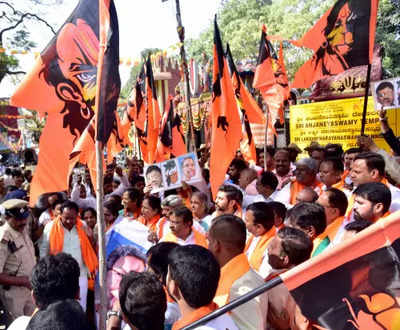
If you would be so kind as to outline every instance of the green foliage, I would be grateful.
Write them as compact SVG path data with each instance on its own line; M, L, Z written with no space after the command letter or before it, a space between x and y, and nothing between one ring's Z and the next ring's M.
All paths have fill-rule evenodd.
M400 76L400 0L380 0L378 16L378 21L376 33L376 42L380 44L384 47L384 55L383 59L384 77L396 77Z

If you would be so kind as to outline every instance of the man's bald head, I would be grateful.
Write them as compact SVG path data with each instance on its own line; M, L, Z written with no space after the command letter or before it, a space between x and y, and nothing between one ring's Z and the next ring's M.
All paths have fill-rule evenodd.
M309 187L305 187L304 189L297 194L296 199L296 204L302 202L306 202L313 203L318 199L318 195L313 189Z
M253 181L257 178L257 172L255 169L249 168L245 168L247 169L242 170L240 174L239 181L239 185L242 189L246 189L247 186Z
M225 249L232 251L234 253L242 253L244 250L246 242L246 226L244 222L238 217L230 214L226 214L217 217L213 220L211 228L209 230L209 236L211 236L213 240L219 241L223 245Z

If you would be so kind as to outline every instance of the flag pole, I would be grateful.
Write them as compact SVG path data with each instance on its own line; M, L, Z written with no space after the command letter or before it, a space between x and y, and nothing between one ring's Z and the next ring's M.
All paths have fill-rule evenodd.
M105 239L104 235L105 229L104 216L103 201L104 197L103 184L103 149L102 142L96 140L96 168L97 172L96 181L96 197L97 220L98 231L99 253L98 252L99 259L99 275L100 297L99 325L99 330L106 330L107 297L106 292L106 271L105 248Z
M371 66L370 62L368 65L367 72L366 84L365 91L364 100L362 117L361 130L361 136L363 136L365 132L366 119L367 111L368 100L370 83Z
M222 315L243 304L258 296L271 289L283 283L283 281L280 276L279 276L270 280L259 287L233 300L227 304L216 310L210 313L198 320L181 329L182 330L187 330L196 329L200 325L204 324Z
M188 151L192 151L196 152L196 149L194 133L193 117L192 112L190 96L191 95L189 81L189 74L184 43L184 39L185 37L184 32L184 28L182 24L180 6L179 0L176 0L176 17L178 25L177 28L178 35L180 42L180 52L185 82L186 92L187 116L187 120L189 123L189 132L190 142L188 147Z
M266 105L266 111L267 109L266 116L266 126L265 130L264 145L264 171L267 172L267 156L266 158L267 150L268 134L269 116L269 112L268 105Z
M95 113L96 119L95 123L96 131L95 141L96 157L96 203L99 252L98 250L99 268L100 307L99 314L99 330L106 330L106 317L108 301L106 291L106 267L105 244L105 228L103 202L104 198L104 192L103 185L104 181L103 176L103 152L104 146L98 137L98 120L97 116L99 112L100 94L102 78L104 59L107 41L107 32L101 18L103 17L105 9L105 1L99 0L98 4L99 16L99 46L97 70L96 90L95 109Z

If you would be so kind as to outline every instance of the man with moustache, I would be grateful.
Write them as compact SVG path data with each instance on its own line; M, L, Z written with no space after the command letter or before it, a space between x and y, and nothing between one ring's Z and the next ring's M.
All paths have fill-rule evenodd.
M278 183L277 190L281 190L283 186L287 183L289 183L293 175L290 165L290 156L289 151L288 151L284 149L281 149L275 152L274 158L275 166L275 170L273 171L276 176L278 180Z
M11 315L13 319L23 315L31 315L34 310L34 304L31 295L29 277L36 262L34 247L26 227L29 215L28 204L26 201L17 199L10 199L1 204L5 211L5 218L6 222L0 229L0 295L6 309Z
M392 83L388 81L385 81L380 83L376 89L377 100L382 109L386 107L393 107L394 105L395 96L394 87Z
M354 221L365 220L374 223L384 216L388 211L391 204L391 193L389 189L385 184L378 182L372 182L370 183L361 184L354 192L354 205L353 207Z
M226 184L220 186L215 199L215 205L216 211L212 214L212 218L225 214L232 214L236 215L240 217L242 216L242 211L243 195L241 191L235 187L231 185Z

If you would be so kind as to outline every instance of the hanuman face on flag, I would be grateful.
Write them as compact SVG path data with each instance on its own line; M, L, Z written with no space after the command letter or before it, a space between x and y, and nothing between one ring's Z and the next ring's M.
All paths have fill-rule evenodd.
M369 20L364 18L370 16L370 2L359 0L343 0L337 2L327 18L327 24L324 30L325 42L316 53L315 61L320 62L322 59L324 74L331 74L354 66L367 64L366 58L369 56L369 38L367 37L369 33Z
M99 45L98 38L90 26L83 19L77 19L76 24L72 23L66 23L59 33L56 42L45 52L44 57L50 52L54 56L50 64L45 67L42 72L47 83L54 87L58 97L65 102L64 107L61 112L64 116L63 121L64 128L69 128L71 134L75 136L75 140L79 137L87 126L94 113L93 109L95 101L96 91L97 65L97 60Z
M347 2L340 10L333 24L331 23L327 29L325 33L327 41L334 51L339 54L343 56L347 54L350 51L354 41L352 31L353 27L352 20L355 18L351 11ZM331 31L328 33L329 29Z

